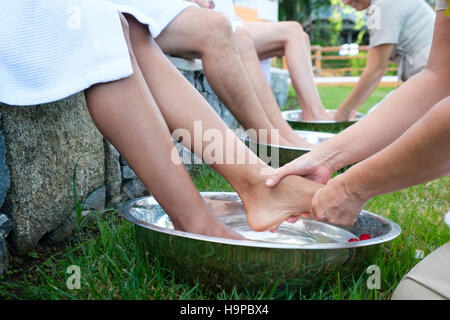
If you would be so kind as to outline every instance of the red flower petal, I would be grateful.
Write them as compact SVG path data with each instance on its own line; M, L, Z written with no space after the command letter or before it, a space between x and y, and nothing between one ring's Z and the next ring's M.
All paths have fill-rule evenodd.
M361 234L359 238L361 240L367 240L371 239L371 236L367 234Z

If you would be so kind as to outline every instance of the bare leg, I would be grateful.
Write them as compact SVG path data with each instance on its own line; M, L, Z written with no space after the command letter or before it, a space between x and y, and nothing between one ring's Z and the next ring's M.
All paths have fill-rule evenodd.
M201 58L208 81L215 92L245 129L267 129L270 133L270 129L276 129L266 115L239 55L234 42L230 21L224 15L208 9L188 8L179 15L155 40L158 45L164 53L189 59ZM280 141L282 145L293 145L282 137ZM270 137L267 142L270 143Z
M242 238L238 234L224 226L209 210L182 164L178 165L171 161L171 151L174 146L171 135L138 67L131 48L130 53L132 61L134 74L127 78L104 84L98 84L85 91L88 107L94 122L102 133L118 150L125 158L147 188L151 192L171 218L176 229L208 235L221 237ZM125 33L128 38L127 22L123 19ZM130 49L129 39L127 40Z
M291 215L298 215L309 208L311 198L315 192L321 185L297 176L286 177L276 188L268 188L265 184L266 177L263 173L270 174L274 171L253 154L228 128L202 97L178 71L172 65L158 47L153 40L149 39L148 29L133 18L127 16L130 25L131 43L140 68L149 87L171 131L182 128L186 129L191 137L183 136L183 144L198 154L217 171L228 180L242 199L247 215L247 221L254 230L265 230L283 221ZM200 145L204 151L211 144L202 137L195 136L195 121L201 121L203 132L216 130L225 141L215 150L214 155L205 152L201 154L196 146ZM233 155L231 161L216 161L218 153L224 156ZM244 160L240 165L238 159L241 155ZM235 152L236 148L240 153Z
M317 88L315 84L310 56L311 51L309 37L303 30L300 24L296 22L280 22L276 23L264 22L245 22L244 27L252 36L257 53L261 59L277 56L285 56L294 89L297 93L297 97L302 107L304 114L306 120L315 120L332 119L326 112L321 101Z
M284 137L293 144L298 147L311 147L311 145L297 135L289 125L283 118L278 105L261 67L259 58L255 49L252 36L245 29L238 27L235 33L236 42L242 59L254 86L260 101L269 119L274 126L275 127L280 129L280 135Z

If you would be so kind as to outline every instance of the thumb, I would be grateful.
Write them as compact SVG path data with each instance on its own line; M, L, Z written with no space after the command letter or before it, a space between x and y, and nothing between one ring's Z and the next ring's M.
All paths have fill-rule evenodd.
M288 175L290 175L292 170L291 170L286 166L285 166L275 170L275 173L266 180L265 184L269 187L273 187L277 185L280 181L283 178Z
M300 167L301 169L301 164L299 167L299 159L296 159L291 162L287 164L282 167L275 170L275 173L268 178L265 183L268 187L273 187L277 185L280 181L280 180L286 176L295 174L297 175L301 175L303 170L299 170Z

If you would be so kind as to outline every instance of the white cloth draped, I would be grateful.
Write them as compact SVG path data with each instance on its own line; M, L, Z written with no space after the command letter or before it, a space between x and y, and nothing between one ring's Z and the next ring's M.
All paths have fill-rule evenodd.
M118 10L123 13L127 13L132 15L140 22L147 25L153 38L155 38L183 11L188 8L193 6L198 7L198 5L191 2L179 0L106 0L115 5Z
M113 81L131 75L133 71L118 12L112 5L102 0L39 0L23 0L19 1L2 1L0 8L0 102L12 105L34 105L58 100L85 89L96 83Z

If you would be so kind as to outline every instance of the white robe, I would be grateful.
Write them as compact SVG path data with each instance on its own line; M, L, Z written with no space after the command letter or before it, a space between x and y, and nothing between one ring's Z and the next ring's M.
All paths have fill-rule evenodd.
M132 67L118 12L114 6L102 0L22 0L20 1L2 1L0 8L0 102L12 105L31 105L52 102L88 88L93 84L121 79L132 74Z
M118 10L123 13L127 13L133 15L140 23L148 25L152 38L156 38L181 12L190 7L198 7L198 5L191 2L180 0L106 0L115 5Z

